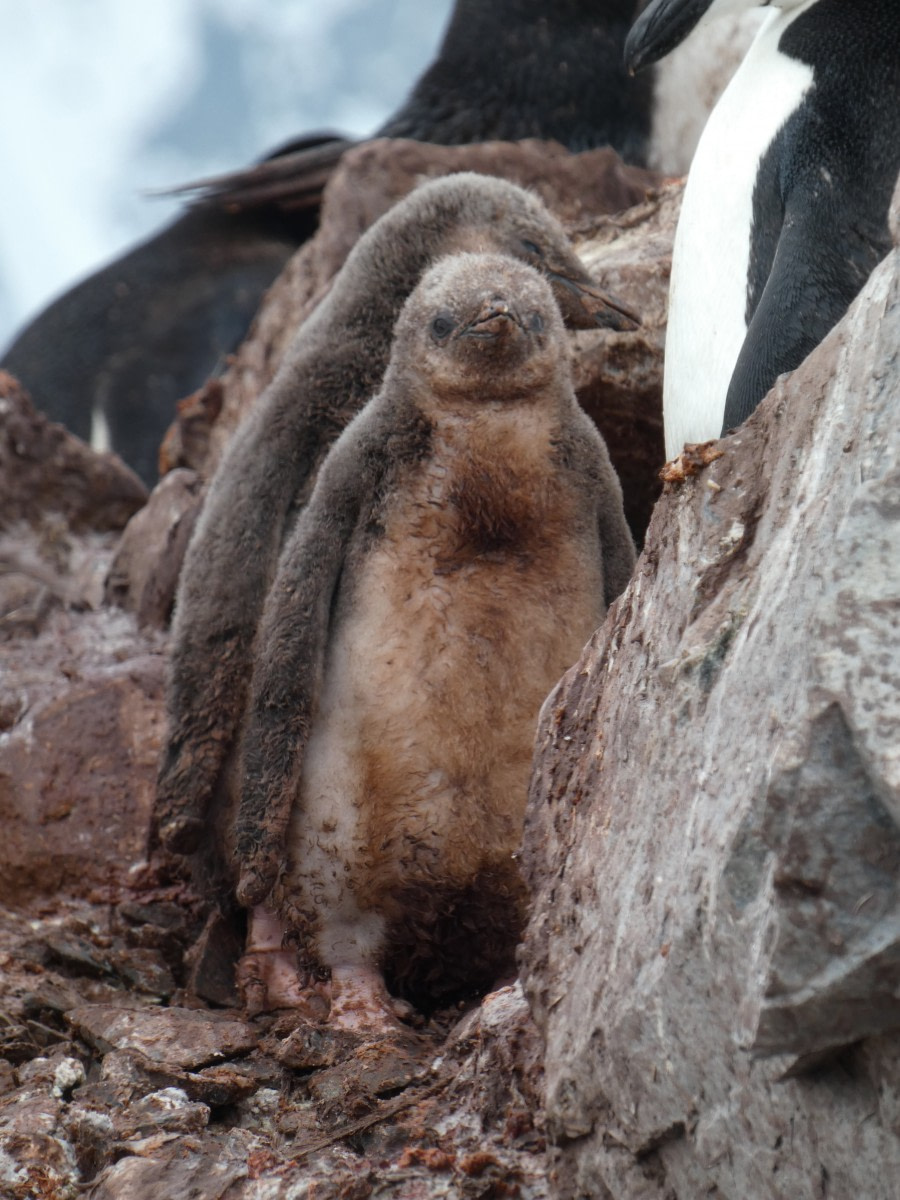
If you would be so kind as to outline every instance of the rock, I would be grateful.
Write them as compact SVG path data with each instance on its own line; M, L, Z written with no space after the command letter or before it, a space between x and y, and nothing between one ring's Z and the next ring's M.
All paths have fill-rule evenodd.
M173 1067L194 1070L252 1050L256 1046L257 1036L251 1027L237 1017L217 1012L170 1007L130 1009L90 1004L73 1010L65 1015L73 1028L103 1055L112 1050L135 1050L154 1062Z
M277 1063L261 1056L202 1068L198 1071L184 1071L167 1063L161 1064L135 1049L110 1051L103 1060L100 1076L105 1095L113 1091L124 1099L132 1099L162 1088L176 1087L190 1099L215 1108L233 1104L251 1095L262 1086L283 1081L283 1073Z
M48 1057L41 1056L32 1059L16 1072L19 1085L39 1083L46 1083L50 1085L51 1095L58 1099L66 1099L71 1091L85 1082L85 1073L83 1065L79 1060L67 1054L59 1052Z
M331 1121L362 1115L372 1107L375 1097L400 1091L425 1074L433 1054L432 1045L401 1035L363 1044L334 1065L318 1070L309 1083L309 1093L320 1113Z
M136 992L160 999L168 999L176 989L175 980L163 956L158 951L148 948L130 948L115 951L111 957L112 968L118 977Z
M33 1197L50 1197L54 1200L75 1200L78 1194L72 1181L74 1164L71 1148L65 1139L25 1131L7 1135L0 1131L0 1193L12 1200L29 1200Z
M6 371L0 371L0 529L7 530L21 523L38 527L48 514L58 514L72 532L121 530L134 512L145 502L148 493L136 475L114 454L98 454L59 425L52 423L34 408L27 392Z
M574 245L587 270L642 316L641 329L625 334L604 330L574 332L574 381L579 402L601 431L622 484L627 519L638 544L642 539L661 488L658 472L665 459L662 417L662 373L673 240L681 205L683 187L679 182L651 193L645 201L624 212L594 220L573 230Z
M221 379L216 378L207 381L205 385L178 403L176 419L169 427L161 445L159 455L159 469L161 477L179 468L179 464L204 463L207 454L213 425L221 413L224 396Z
M46 1197L74 1200L75 1155L59 1123L64 1102L59 1097L51 1095L49 1085L36 1083L21 1088L0 1100L0 1195L14 1200Z
M900 251L876 271L843 322L793 375L783 378L747 424L665 487L631 585L582 657L543 707L523 859L535 899L522 961L526 990L546 1042L547 1114L554 1195L630 1198L718 1195L789 1199L826 1194L888 1200L900 1175L900 1003L900 432L896 418L900 332Z
M170 619L180 567L202 500L200 479L196 472L178 468L166 475L154 490L148 503L131 518L116 549L105 584L104 597L106 602L135 613L139 625L164 629Z
M212 1107L230 1106L253 1095L264 1084L283 1082L282 1074L276 1063L263 1059L257 1061L244 1061L236 1063L227 1063L203 1068L199 1071L188 1073L184 1081L184 1088L188 1096Z
M185 955L185 963L188 968L188 988L190 993L213 1004L226 1007L235 1007L239 1002L235 976L237 963L243 951L244 940L234 922L215 910L209 914L203 932Z
M0 902L20 905L35 895L86 895L92 887L127 883L130 867L144 858L163 726L163 643L158 635L140 635L129 615L113 612L79 613L56 610L36 639L20 640L4 649L4 669L0 678L0 706L16 712L15 720L0 741L0 817L5 835L0 845Z
M532 1150L542 1150L544 1142L540 1133L544 1095L543 1049L538 1031L531 1017L519 982L489 994L456 1028L448 1039L445 1052L449 1059L458 1063L451 1092L461 1108L466 1107L478 1113L482 1125L498 1127L509 1140L521 1144Z
M114 1123L115 1136L123 1140L145 1137L160 1133L199 1134L209 1123L210 1110L206 1105L191 1102L183 1090L176 1087L168 1087L147 1095L127 1106L117 1114Z
M106 954L94 941L82 936L70 929L64 928L50 932L42 941L45 961L60 964L65 968L78 974L86 974L98 977L113 975L113 968Z
M4 640L0 692L0 813L5 835L0 850L0 901L20 904L37 894L52 894L64 886L76 894L95 886L123 880L131 863L143 857L162 719L162 640L139 635L130 619L100 609L103 578L119 531L147 497L143 485L116 456L98 454L34 410L27 395L8 374L0 372L0 640Z
M35 410L27 393L8 372L0 371L0 641L36 636L58 606L99 607L103 581L112 536L146 500L146 488L116 456L98 454ZM0 713L0 730L18 716L3 709Z
M278 1061L290 1069L311 1070L334 1066L348 1059L359 1041L353 1032L302 1022L282 1040L274 1039L273 1051Z
M246 1176L247 1168L236 1156L224 1155L219 1151L209 1152L189 1143L170 1147L158 1156L125 1158L101 1173L91 1191L91 1200L157 1200L161 1197L189 1197L193 1200L222 1200L234 1182Z

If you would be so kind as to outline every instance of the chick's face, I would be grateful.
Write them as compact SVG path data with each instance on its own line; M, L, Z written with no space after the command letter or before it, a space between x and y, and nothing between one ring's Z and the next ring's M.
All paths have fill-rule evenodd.
M397 343L407 349L410 369L435 397L473 403L522 399L551 382L559 371L567 368L569 353L558 308L545 281L532 268L500 256L466 254L443 260L428 272L411 297L397 325Z

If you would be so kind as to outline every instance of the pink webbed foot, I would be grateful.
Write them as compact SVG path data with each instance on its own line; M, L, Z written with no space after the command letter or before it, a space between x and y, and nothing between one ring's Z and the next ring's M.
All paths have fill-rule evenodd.
M332 966L330 1025L334 1028L341 1029L364 1035L403 1032L410 1032L408 1027L401 1022L413 1014L413 1009L404 1001L393 998L388 993L381 973L375 969L364 965L355 964L347 966Z
M246 947L237 969L237 984L245 1008L250 1015L285 1008L294 1009L311 1021L322 1021L327 1015L331 988L326 982L308 979L299 969L295 952L284 947L285 929L275 914L260 906L251 911Z

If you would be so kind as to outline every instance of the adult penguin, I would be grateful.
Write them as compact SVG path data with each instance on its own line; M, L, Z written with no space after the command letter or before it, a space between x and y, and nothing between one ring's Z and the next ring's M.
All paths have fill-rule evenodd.
M674 250L665 366L664 405L667 456L675 456L684 444L717 437L746 420L782 373L794 369L839 320L892 244L887 215L900 168L900 7L895 0L773 0L772 11L708 121L690 171ZM721 13L760 6L762 0L653 0L633 27L626 46L626 62L633 71L657 61L681 42L693 28Z
M2 365L27 385L39 407L97 447L119 451L149 485L156 481L158 445L174 414L176 402L201 386L242 340L264 292L294 250L315 231L323 183L350 142L334 137L302 138L256 168L224 178L158 234L61 296L25 328L2 357ZM650 124L652 80L630 80L623 66L622 51L636 0L457 0L437 56L400 107L374 134L451 145L499 139L553 138L575 152L609 144L631 163L644 163Z

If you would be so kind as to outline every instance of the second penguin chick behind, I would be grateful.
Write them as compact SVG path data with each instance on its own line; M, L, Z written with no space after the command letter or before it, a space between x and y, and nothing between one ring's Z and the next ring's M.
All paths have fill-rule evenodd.
M420 1004L488 986L512 966L525 900L514 857L521 837L534 730L541 703L628 582L635 558L618 484L600 434L576 402L563 323L549 286L534 269L504 256L468 253L441 260L427 272L402 309L382 389L337 440L282 555L260 627L242 750L243 791L237 825L238 899L254 909L241 977L268 991L268 1005L306 1004L294 954L282 949L284 936L299 939L301 963L313 975L330 974L331 1024L370 1031L394 1024L388 988Z

